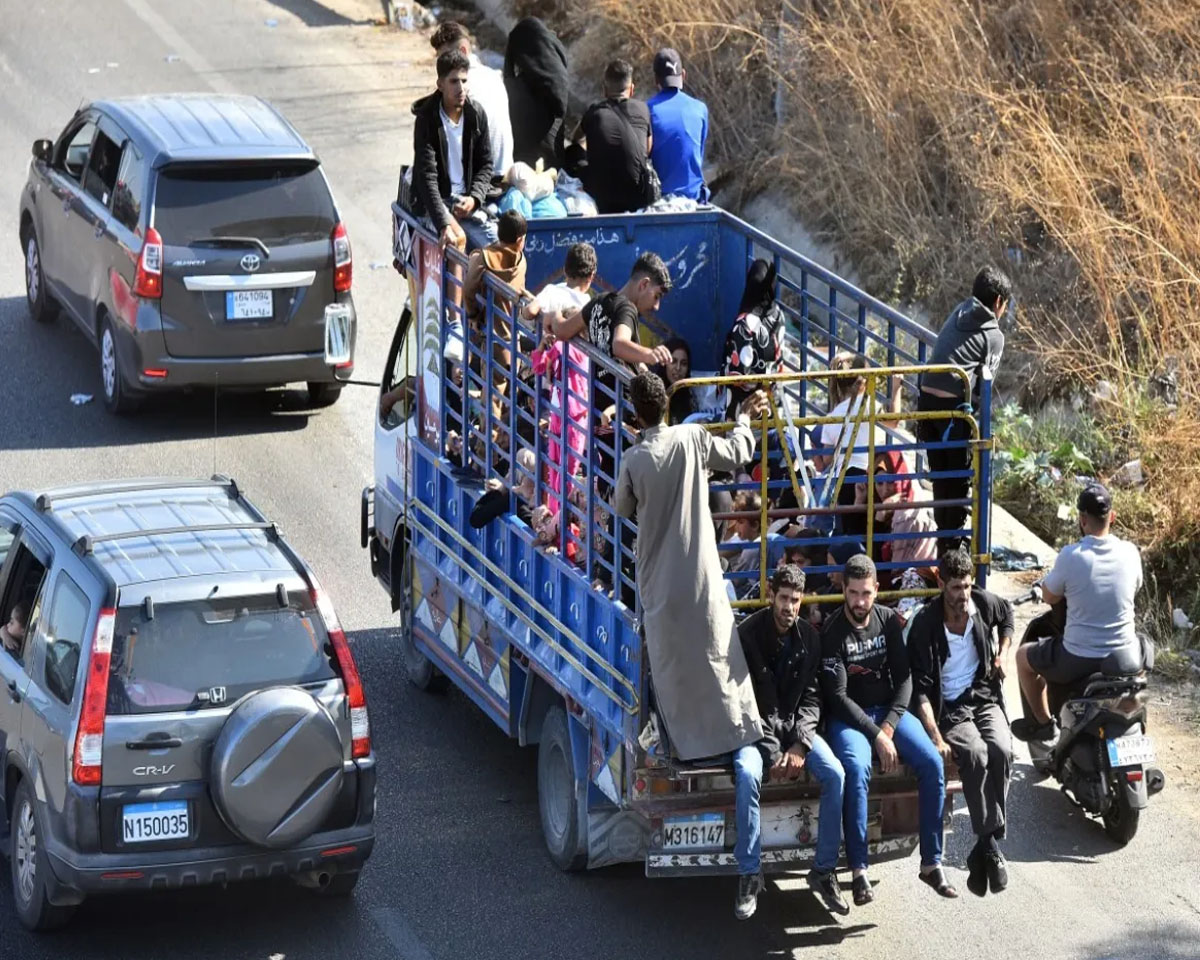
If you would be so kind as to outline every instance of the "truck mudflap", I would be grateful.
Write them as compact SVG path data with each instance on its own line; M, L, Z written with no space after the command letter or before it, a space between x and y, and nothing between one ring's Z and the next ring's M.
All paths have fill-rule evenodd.
M684 852L649 851L646 858L646 877L688 877L738 874L738 867L732 851ZM762 850L762 870L764 874L794 873L811 867L814 856L814 846ZM871 863L907 858L917 847L919 842L915 835L876 840L869 845Z

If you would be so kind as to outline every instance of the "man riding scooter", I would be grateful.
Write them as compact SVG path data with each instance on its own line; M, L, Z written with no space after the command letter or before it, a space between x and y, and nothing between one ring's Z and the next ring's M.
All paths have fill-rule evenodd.
M1063 631L1051 630L1036 642L1023 643L1015 653L1018 677L1024 700L1031 714L1012 722L1014 736L1051 750L1058 736L1057 721L1050 709L1047 684L1066 688L1093 674L1124 675L1139 673L1143 666L1143 650L1135 626L1134 597L1143 584L1141 556L1136 546L1111 533L1114 518L1109 491L1100 483L1091 483L1080 493L1077 503L1081 540L1064 548L1042 585L1043 600L1052 607L1066 600L1066 619Z

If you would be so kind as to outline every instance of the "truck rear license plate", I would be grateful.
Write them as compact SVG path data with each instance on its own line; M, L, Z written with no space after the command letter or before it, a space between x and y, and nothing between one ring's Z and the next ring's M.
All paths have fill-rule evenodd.
M695 815L667 818L663 822L663 842L662 846L664 850L698 850L723 849L725 842L725 816L720 813L704 813Z
M125 805L123 812L123 826L122 835L124 843L141 843L186 838L190 835L190 817L186 800Z
M270 319L273 315L273 290L242 290L226 291L227 320L233 321L251 319Z
M1135 735L1111 739L1107 740L1107 748L1110 765L1114 767L1121 767L1139 765L1153 762L1155 758L1155 753L1151 737L1142 735Z

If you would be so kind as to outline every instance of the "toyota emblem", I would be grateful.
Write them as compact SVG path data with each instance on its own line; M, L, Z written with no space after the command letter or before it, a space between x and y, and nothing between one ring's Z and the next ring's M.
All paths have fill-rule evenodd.
M259 268L261 264L261 258L256 254L251 253L241 257L240 264L244 271L251 273L256 272Z

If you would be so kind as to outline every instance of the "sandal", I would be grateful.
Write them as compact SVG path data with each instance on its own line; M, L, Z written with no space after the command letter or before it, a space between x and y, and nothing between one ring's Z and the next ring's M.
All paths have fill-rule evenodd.
M939 866L926 873L920 873L919 876L922 881L937 891L940 896L950 899L959 898L956 890L947 880L941 867Z
M852 885L852 889L853 901L856 906L864 906L870 903L874 900L874 893L869 878L865 875L860 875L853 878Z

